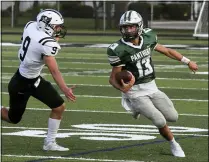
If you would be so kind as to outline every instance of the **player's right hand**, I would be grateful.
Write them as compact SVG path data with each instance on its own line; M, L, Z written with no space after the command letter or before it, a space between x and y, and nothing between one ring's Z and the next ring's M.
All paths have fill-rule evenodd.
M193 71L194 73L198 70L198 66L195 62L191 61L190 61L188 65L189 69Z
M76 97L73 93L73 89L75 88L75 85L69 88L68 86L64 91L64 93L68 101L70 100L71 101L75 102L76 101Z
M132 78L130 81L131 82L125 83L124 82L121 78L121 85L122 85L120 90L124 93L128 92L133 85L134 85L135 81L135 77L133 75Z

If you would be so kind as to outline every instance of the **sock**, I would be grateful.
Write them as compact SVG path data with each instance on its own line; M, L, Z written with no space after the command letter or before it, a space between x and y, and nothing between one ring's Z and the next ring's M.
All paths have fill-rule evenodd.
M170 144L175 144L176 142L174 136L173 138L170 142L169 140Z
M5 107L1 105L0 104L0 109L5 108L7 107Z
M48 121L48 131L46 141L49 142L54 142L59 128L61 120L49 118Z

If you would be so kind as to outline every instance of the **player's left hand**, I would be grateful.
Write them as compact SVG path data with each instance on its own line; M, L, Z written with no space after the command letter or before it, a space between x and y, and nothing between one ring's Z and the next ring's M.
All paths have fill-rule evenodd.
M194 73L198 70L198 66L195 62L191 61L190 61L188 65L189 69L193 71Z

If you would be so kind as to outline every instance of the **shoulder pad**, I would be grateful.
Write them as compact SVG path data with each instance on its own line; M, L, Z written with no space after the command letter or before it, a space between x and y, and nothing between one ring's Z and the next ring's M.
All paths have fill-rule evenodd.
M24 29L25 29L32 23L36 21L34 21L30 21L25 25Z
M46 46L53 47L58 47L56 48L61 49L60 45L55 41L56 42L49 41L44 44Z
M40 44L45 46L56 47L60 49L61 47L60 46L54 38L50 37L45 37L41 39L37 42L40 43Z
M149 37L152 37L153 38L157 36L157 34L152 30L154 29L146 28L144 29L143 30L143 34ZM156 39L157 39L157 38L156 37Z
M143 31L145 33L149 33L147 32L153 31L151 28L144 28Z
M146 38L147 42L149 42L152 46L154 49L158 41L157 39L157 35L153 30L149 28L145 28L144 30L143 28L143 37Z
M115 48L120 44L116 43L111 44L108 48L109 48L113 50L115 50Z

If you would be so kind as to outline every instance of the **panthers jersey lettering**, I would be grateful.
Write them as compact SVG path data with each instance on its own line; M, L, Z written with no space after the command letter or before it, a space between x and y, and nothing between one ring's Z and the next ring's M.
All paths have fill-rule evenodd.
M31 21L26 24L26 25L24 29L23 35L21 39L22 43L18 53L18 56L20 60L20 65L19 70L21 75L29 79L38 77L40 74L45 64L44 63L43 56L45 55L49 56L53 56L57 55L59 49L61 49L60 45L57 42L53 37L51 37L44 32L40 30L38 30L37 26L37 22Z
M155 73L153 64L151 56L151 54L157 43L157 38L156 34L152 31L152 29L148 28L144 29L140 37L141 39L140 44L136 46L129 42L126 42L122 39L110 45L107 50L108 59L111 66L122 66L122 69L125 69L131 71L135 77L135 84L145 83L149 82L154 79L155 79Z

